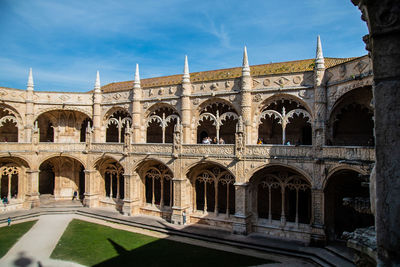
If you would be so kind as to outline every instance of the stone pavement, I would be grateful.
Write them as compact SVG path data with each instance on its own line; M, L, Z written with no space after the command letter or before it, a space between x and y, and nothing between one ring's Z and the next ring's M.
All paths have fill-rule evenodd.
M49 258L59 239L63 233L73 216L70 214L63 215L57 214L59 215L44 215L40 216L39 220L8 252L0 261L0 266L30 266L47 266L45 267L55 266L59 267L66 266L64 267L83 266L78 264L56 260L50 260Z

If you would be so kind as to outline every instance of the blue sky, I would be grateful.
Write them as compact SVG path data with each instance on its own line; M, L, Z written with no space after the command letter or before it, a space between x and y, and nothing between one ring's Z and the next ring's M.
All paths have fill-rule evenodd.
M33 67L35 90L46 91L87 91L93 88L96 70L100 71L102 86L111 82L133 80L135 64L139 62L141 78L145 78L183 73L184 54L189 56L190 72L202 71L240 66L243 46L247 45L250 65L310 58L315 58L316 35L321 34L324 56L329 57L352 57L366 54L361 37L367 33L367 26L361 21L359 10L351 4L350 0L264 0L257 1L181 0L156 1L150 0L111 1L99 0L92 1L88 0L24 0L0 0L0 86L25 89L29 67Z

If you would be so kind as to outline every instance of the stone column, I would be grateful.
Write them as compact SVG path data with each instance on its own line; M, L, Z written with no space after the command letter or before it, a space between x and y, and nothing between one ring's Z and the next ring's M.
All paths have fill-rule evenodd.
M84 201L84 205L91 208L99 206L98 205L98 200L99 202L98 195L98 187L96 179L97 171L98 170L84 170L85 176L85 186Z
M138 188L140 179L138 174L136 172L132 174L124 174L124 187L125 185L124 193L125 191L123 203L124 202L123 208L122 210L124 215L131 216L139 213L139 196L138 192L139 192Z
M324 193L322 189L318 189L314 188L311 191L312 196L311 207L311 222L312 230L311 239L310 241L312 245L318 245L316 246L324 245L326 241L326 238L324 228Z
M234 215L237 220L233 224L233 233L245 235L251 232L251 224L250 217L251 215L249 209L249 204L248 183L235 183L235 215Z
M26 171L27 184L26 199L28 201L25 201L26 208L33 208L38 207L40 206L39 195L39 170L34 170L30 169Z
M399 34L400 30L400 1L382 0L352 0L353 4L358 5L362 13L362 19L367 21L369 33L364 39L371 54L373 65L374 84L373 88L375 128L376 167L376 207L375 222L377 242L377 266L400 266L400 229L399 225L400 219L400 171L399 167L400 163L400 126L399 122L400 110L400 42Z
M182 123L183 143L186 144L192 143L193 141L191 138L191 116L192 105L190 100L191 90L192 92L192 87L190 79L189 69L187 56L185 56L184 75L183 73L182 82L182 88L181 105Z
M30 69L29 74L27 86L26 97L25 101L26 105L26 111L25 115L26 121L24 128L25 130L25 142L30 143L32 140L32 134L34 114L34 104L33 100L34 88L32 69Z
M173 211L172 215L171 220L173 224L179 224L179 225L183 224L183 212L184 212L186 208L185 201L184 196L185 198L185 191L184 193L186 179L182 178L173 178L173 184L174 188L173 195L174 200L172 209Z
M323 58L321 42L318 35L317 44L317 49L315 62L314 75L314 138L313 142L314 146L319 147L325 145L325 133L326 129L325 125L326 115L326 105L327 103L326 88L322 83L325 71L324 58Z

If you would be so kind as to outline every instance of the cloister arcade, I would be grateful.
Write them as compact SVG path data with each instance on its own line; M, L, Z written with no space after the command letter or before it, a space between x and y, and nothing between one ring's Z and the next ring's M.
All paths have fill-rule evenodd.
M167 105L158 105L154 110L150 110L149 114L147 116L145 126L146 124L146 143L173 143L173 135L174 127L180 120L179 114L175 109Z
M95 167L99 174L98 178L99 182L99 193L101 198L109 200L112 202L118 202L123 199L124 199L125 193L124 173L124 169L119 162L112 158L106 157L101 159L96 163Z
M216 99L217 100L212 101L208 101L203 104L200 108L198 119L197 128L197 142L202 144L202 141L205 137L216 138L218 143L221 137L227 144L233 144L235 140L233 139L235 138L234 134L236 130L236 125L238 121L238 115L235 109L230 103Z
M12 108L6 106L0 105L0 142L18 142L19 127L20 123L18 123L18 119L16 115L16 112L12 110Z
M332 110L328 124L327 139L328 145L351 146L374 146L373 127L374 127L373 114L373 110L371 105L372 97L372 88L369 86L357 88L346 93L341 98L337 100Z
M283 96L269 101L262 108L257 120L258 126L258 138L265 144L286 144L288 141L290 144L307 145L312 145L312 128L311 130L312 117L303 105L299 102L288 96Z
M251 186L250 189L252 197L251 202L252 208L252 212L257 223L270 225L277 224L283 225L287 222L294 222L298 228L299 223L306 224L310 224L311 220L311 184L304 176L290 168L281 166L267 166L258 171L251 177L250 182Z
M109 110L109 115L106 116L106 123L105 121L106 129L106 142L122 143L124 142L124 138L125 128L132 125L132 121L131 116L130 116L128 111L121 109L117 108L110 111Z

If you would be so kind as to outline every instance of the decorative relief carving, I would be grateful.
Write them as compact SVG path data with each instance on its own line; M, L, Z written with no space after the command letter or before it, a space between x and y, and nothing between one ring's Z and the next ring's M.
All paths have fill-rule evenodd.
M280 77L279 79L275 81L276 84L280 86L285 86L289 81L290 80L285 77Z
M226 81L225 84L225 88L227 88L231 87L231 82L230 81Z
M354 70L358 71L361 74L365 69L368 65L368 64L361 60L362 61L360 61L354 66Z
M265 86L269 86L271 82L269 79L265 79L263 82L264 87Z
M121 98L121 94L119 93L117 93L113 95L113 97L116 101L117 100Z
M149 97L153 96L154 94L152 89L149 89L148 93Z
M158 95L163 95L164 93L164 89L162 86L158 91Z
M206 87L207 86L203 83L200 87L201 90L204 90Z
M175 106L177 104L177 100L172 100L171 103L172 106Z
M293 83L296 84L300 84L300 83L302 80L303 79L299 76L295 76L293 79Z
M304 99L308 99L312 96L311 95L308 91L309 90L300 90L298 93L299 96Z
M143 108L146 109L149 107L149 103L148 102L144 102L146 103L143 103Z
M347 69L345 64L341 64L339 67L339 74L340 78L344 78L347 72Z
M223 147L219 146L211 145L206 145L203 144L199 145L183 145L182 149L182 153L184 154L203 155L217 155L221 156L232 155L234 154L234 145L224 145Z
M177 89L171 86L169 88L169 94L175 94L176 90Z
M210 89L213 90L218 90L219 86L218 83L215 82L211 84Z
M260 83L258 80L254 79L253 80L253 88L256 88Z
M8 93L4 90L0 90L0 96L6 96Z
M70 99L70 96L63 94L65 95L61 95L59 98L63 101L67 101L66 100Z
M231 95L230 94L229 99L232 103L235 99L237 97L234 95Z
M261 94L256 94L253 99L254 102L259 102L263 99L262 98Z
M200 101L200 99L199 98L195 98L193 101L194 106L195 105L198 105Z

